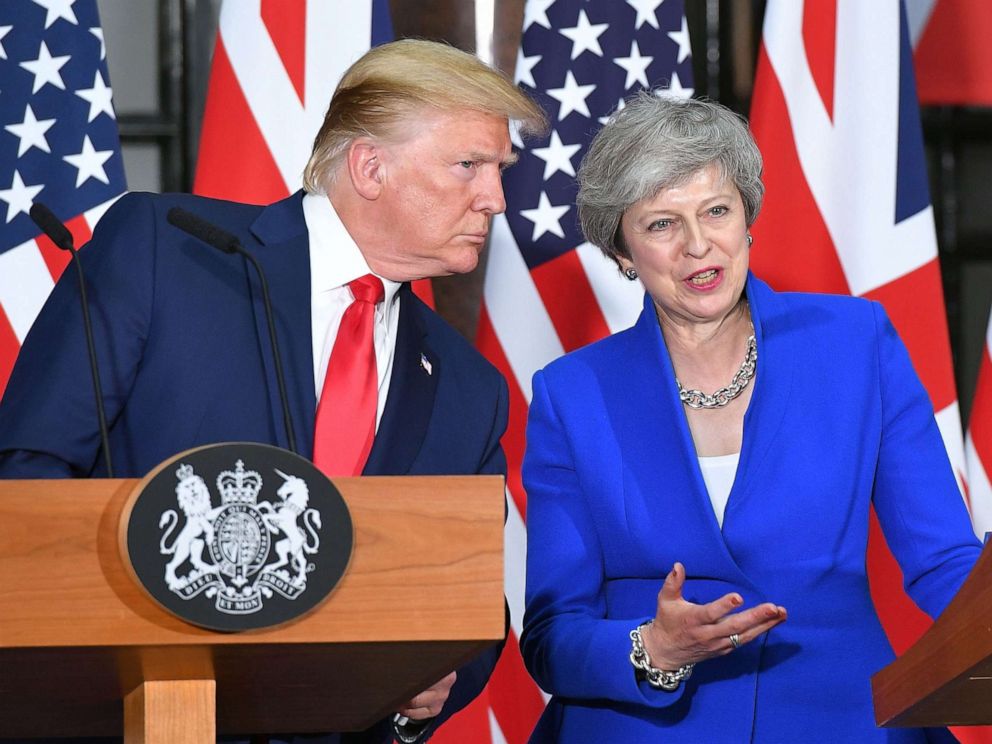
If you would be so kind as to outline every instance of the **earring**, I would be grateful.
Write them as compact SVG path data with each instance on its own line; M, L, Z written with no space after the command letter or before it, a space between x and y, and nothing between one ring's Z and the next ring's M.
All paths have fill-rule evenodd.
M638 272L632 267L628 267L630 268L625 269L623 273L626 278L630 281L635 281L638 277Z
M753 236L748 232L746 235L746 240L749 248L752 246L753 242Z

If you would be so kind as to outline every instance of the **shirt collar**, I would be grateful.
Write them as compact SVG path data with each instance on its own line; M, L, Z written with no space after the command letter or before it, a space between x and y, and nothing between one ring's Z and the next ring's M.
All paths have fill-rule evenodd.
M348 232L327 195L307 193L303 198L303 209L310 242L311 275L312 291L316 294L339 288L366 274L373 274L382 281L384 289L384 307L391 307L401 284L378 275L370 269L360 249Z

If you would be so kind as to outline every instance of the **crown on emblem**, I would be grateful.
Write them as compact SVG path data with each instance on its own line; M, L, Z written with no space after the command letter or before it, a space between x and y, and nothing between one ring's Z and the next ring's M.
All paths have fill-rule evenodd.
M262 485L262 479L258 471L245 471L243 461L239 459L233 472L229 470L220 472L216 480L218 491L220 492L223 504L240 503L255 504Z

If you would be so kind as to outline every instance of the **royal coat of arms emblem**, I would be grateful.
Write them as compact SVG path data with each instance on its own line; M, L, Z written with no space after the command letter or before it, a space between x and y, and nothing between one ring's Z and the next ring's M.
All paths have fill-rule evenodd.
M223 471L215 480L221 503L214 507L206 482L185 462L176 471L176 495L179 507L184 512L185 522L174 539L170 539L180 522L177 512L171 509L161 515L159 526L164 531L160 541L160 553L173 556L165 568L165 580L170 590L186 600L202 592L215 600L217 610L234 615L259 611L265 599L276 592L293 601L306 589L308 572L315 568L307 557L319 552L321 517L316 508L308 507L310 489L302 478L273 469L282 482L276 493L278 502L257 501L264 480L257 471L245 469L243 460L238 460L233 471ZM177 569L184 564L189 568L184 575L177 574Z
M189 451L160 466L136 497L127 522L126 548L132 567L141 583L157 601L188 621L225 630L269 626L302 613L320 601L340 579L350 556L353 537L347 508L334 486L310 462L282 449L256 444L222 444ZM155 544L148 540L154 530Z

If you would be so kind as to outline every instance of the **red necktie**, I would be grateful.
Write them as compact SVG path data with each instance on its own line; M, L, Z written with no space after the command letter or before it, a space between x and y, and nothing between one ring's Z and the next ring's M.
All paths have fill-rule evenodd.
M377 408L377 373L374 340L375 305L384 298L383 283L370 273L351 282L349 286L355 298L344 314L331 353L316 413L313 462L329 477L360 475L370 452L374 438Z

